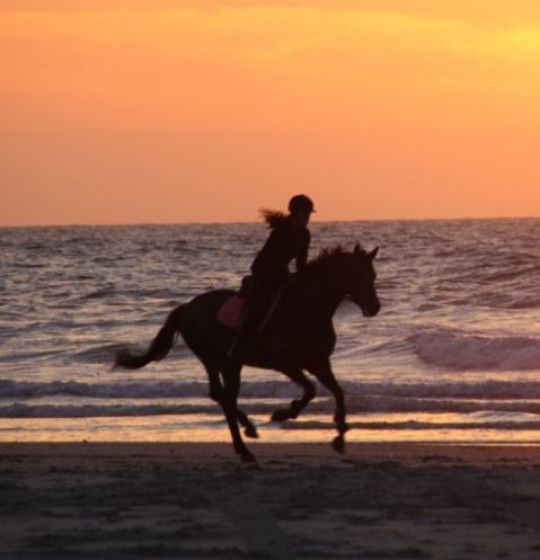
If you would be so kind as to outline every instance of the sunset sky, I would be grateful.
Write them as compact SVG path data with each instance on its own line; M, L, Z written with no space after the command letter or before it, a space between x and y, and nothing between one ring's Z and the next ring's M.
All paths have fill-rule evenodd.
M505 0L249 1L83 0L0 0L1 104L0 225L221 221L254 221L259 207L284 208L290 195L303 191L315 198L319 219L450 218L455 217L540 216L540 1Z

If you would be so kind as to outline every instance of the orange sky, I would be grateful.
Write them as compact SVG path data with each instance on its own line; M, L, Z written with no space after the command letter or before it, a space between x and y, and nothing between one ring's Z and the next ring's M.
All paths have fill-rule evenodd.
M291 194L306 192L315 199L320 219L423 218L540 215L540 2L459 0L297 1L247 2L139 0L111 1L69 0L0 0L0 119L0 225L256 220L258 207L283 208Z

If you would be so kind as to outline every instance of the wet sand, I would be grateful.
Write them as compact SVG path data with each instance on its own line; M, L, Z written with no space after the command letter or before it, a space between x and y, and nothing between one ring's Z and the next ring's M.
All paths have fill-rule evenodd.
M238 464L229 444L185 443L58 443L48 444L0 443L0 558L5 559L138 559L335 558L466 559L483 558L540 559L540 447L424 445L416 444L349 444L347 455L335 455L327 444L250 444L259 459L259 468Z

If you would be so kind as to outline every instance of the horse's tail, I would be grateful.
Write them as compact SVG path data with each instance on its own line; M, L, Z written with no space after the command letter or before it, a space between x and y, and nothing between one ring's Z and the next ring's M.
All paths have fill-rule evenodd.
M176 333L181 327L181 321L185 305L180 305L169 314L164 324L150 345L145 354L135 354L127 350L120 351L116 355L114 366L116 368L137 369L143 367L152 361L159 361L166 357L174 343Z

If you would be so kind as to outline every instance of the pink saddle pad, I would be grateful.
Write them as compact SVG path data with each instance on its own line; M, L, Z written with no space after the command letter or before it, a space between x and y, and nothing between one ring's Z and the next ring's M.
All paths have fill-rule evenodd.
M237 294L236 294L227 299L218 312L217 317L220 322L230 328L239 328L241 320L243 308L244 308L245 300Z

